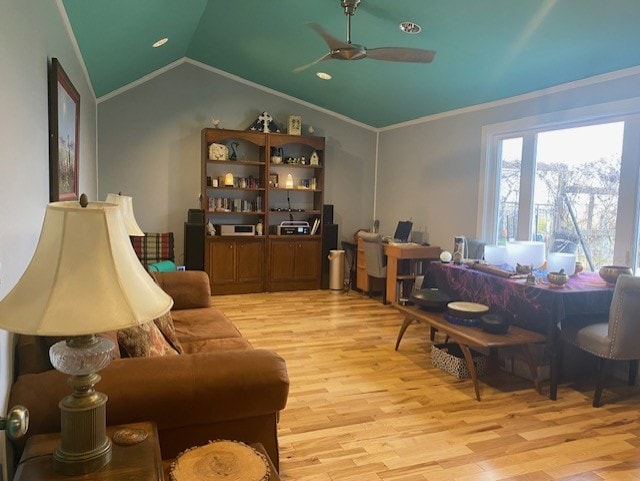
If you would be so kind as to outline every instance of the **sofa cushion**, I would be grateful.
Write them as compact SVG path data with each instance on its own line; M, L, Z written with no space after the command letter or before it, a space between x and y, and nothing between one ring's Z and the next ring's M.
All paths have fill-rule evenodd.
M158 318L154 319L154 322L158 328L164 336L167 341L179 354L183 354L183 349L177 337L172 317L171 312L168 312Z
M173 311L184 309L206 308L211 306L211 294L208 274L202 271L170 271L166 272L149 272L156 282L174 301Z
M150 321L141 325L124 329L118 331L117 335L122 357L149 357L169 355L178 355L178 352L170 345L154 322Z
M197 340L189 341L182 344L185 354L194 354L204 352L221 351L232 350L253 349L251 343L244 338L240 337L235 337L233 338L225 338L215 339Z
M199 340L231 338L242 338L241 334L232 322L226 316L222 311L216 308L210 307L211 308L187 309L172 312L176 333L181 343L189 342Z

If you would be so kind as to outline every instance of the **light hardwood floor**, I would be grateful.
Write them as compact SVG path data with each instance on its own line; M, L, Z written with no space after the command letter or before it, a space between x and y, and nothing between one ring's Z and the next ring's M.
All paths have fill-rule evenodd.
M409 328L397 353L393 347L402 318L394 309L356 293L334 294L326 290L213 297L213 302L227 314L255 347L273 349L286 359L291 384L289 398L279 425L282 479L304 481L371 480L433 481L510 480L640 480L640 388L629 388L621 381L615 381L602 397L606 404L600 409L591 408L592 384L590 380L561 384L556 402L534 392L530 382L502 372L481 382L482 402L476 402L471 381L460 381L431 366L427 327L414 324Z

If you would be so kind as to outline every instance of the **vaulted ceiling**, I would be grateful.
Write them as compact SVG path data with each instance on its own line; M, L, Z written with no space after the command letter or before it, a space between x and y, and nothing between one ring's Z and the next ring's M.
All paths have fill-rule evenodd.
M414 64L366 59L351 61L326 60L296 74L292 70L317 59L329 51L327 45L307 24L315 21L335 37L345 40L346 18L338 0L62 0L97 96L101 97L185 57L340 114L373 127L381 127L460 108L506 98L597 75L640 65L640 0L363 0L352 19L351 42L372 48L393 46L436 50L432 64ZM402 20L421 24L421 33L409 36L397 27ZM151 48L154 42L166 36L169 40L163 47ZM320 71L331 74L332 80L322 80L315 75Z

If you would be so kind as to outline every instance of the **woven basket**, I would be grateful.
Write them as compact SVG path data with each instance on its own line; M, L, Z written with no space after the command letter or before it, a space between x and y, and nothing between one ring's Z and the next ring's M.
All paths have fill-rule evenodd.
M458 379L465 379L471 377L465 358L459 346L453 343L445 344L433 344L431 350L431 361L433 366L437 367ZM471 350L473 360L478 377L482 376L486 369L487 361L487 357L481 354Z

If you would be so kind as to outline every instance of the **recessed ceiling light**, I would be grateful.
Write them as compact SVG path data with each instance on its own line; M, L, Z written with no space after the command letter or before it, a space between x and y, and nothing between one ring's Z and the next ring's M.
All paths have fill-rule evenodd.
M413 22L409 22L407 21L399 24L399 28L404 32L410 34L417 34L421 32L422 28L421 26Z
M167 43L168 42L168 38L166 37L155 42L152 46L155 48L159 47Z
M324 80L329 80L333 77L327 73L323 72L317 72L316 76L317 75L320 78Z

